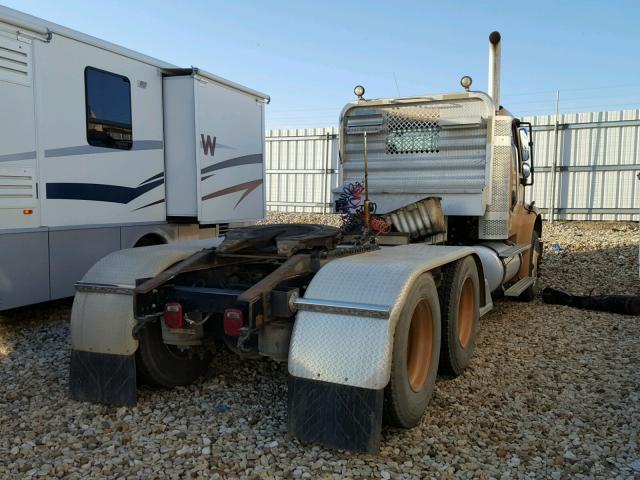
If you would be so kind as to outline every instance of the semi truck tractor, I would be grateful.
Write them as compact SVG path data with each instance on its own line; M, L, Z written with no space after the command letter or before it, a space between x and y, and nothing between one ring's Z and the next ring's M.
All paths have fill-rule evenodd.
M489 93L471 91L471 77L462 77L462 90L453 93L402 98L366 99L364 87L356 86L356 100L345 107L340 116L340 171L342 188L334 191L336 212L342 214L342 228L297 224L260 225L230 229L224 237L174 245L153 246L116 252L99 260L78 284L72 312L70 387L74 399L116 405L135 404L137 380L166 388L193 383L209 366L212 349L226 347L243 358L268 357L288 364L288 430L301 441L355 451L378 452L382 423L407 428L417 425L428 407L437 375L459 376L471 362L482 315L491 310L496 296L533 299L542 249L542 220L533 203L525 203L525 190L534 180L531 125L517 119L499 104L500 34L494 31L489 38Z

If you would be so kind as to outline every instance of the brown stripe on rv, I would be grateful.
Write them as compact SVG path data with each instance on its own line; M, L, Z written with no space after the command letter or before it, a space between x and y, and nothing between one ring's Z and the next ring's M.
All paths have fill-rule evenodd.
M206 195L202 197L202 201L208 200L212 198L223 196L228 194L240 191L245 190L245 191L236 204L234 208L250 193L258 187L264 182L261 178L256 180L247 182L226 188Z

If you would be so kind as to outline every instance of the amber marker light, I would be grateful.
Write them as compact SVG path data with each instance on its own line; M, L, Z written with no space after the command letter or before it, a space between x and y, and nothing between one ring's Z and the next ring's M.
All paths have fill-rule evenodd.
M31 209L23 209L23 214L25 215L29 215L33 214L33 210Z

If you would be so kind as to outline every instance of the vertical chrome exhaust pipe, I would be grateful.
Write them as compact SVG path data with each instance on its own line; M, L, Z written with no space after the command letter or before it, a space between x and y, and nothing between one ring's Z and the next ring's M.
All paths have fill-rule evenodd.
M500 104L500 74L501 52L501 36L499 32L493 31L489 37L489 60L488 83L488 93L494 102L496 110L499 110Z

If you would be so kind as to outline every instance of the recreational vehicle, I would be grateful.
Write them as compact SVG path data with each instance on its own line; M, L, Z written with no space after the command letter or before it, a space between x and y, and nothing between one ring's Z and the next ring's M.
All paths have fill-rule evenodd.
M269 96L195 68L181 68L0 5L0 310L70 296L74 294L74 285L96 261L112 251L131 247L193 240L218 234L220 224L251 221L264 217L263 179L264 106Z

